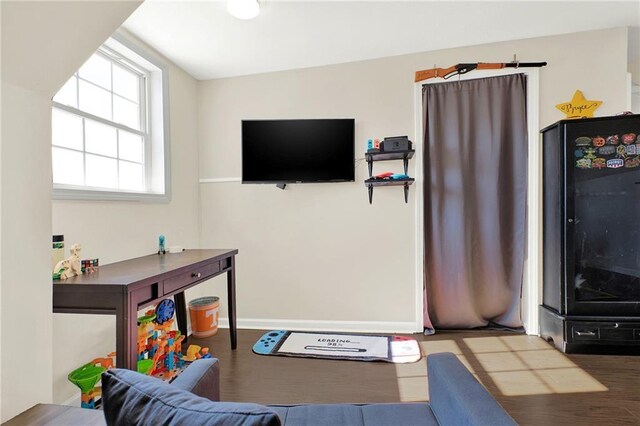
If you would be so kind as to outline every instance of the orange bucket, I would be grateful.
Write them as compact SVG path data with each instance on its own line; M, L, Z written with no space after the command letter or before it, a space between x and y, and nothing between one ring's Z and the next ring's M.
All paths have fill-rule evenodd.
M191 323L192 333L193 336L199 338L212 336L216 334L218 330L219 308L219 297L202 297L190 301L188 305Z

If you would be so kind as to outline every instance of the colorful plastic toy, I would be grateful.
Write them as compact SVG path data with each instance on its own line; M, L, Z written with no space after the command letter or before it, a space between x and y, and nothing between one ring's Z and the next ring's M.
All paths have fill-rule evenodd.
M197 345L190 345L187 349L187 353L184 357L184 360L188 362L192 362L198 359L212 358L211 354L209 354L209 348L204 346L204 348Z
M186 357L182 353L182 344L185 338L178 330L173 330L175 305L171 299L164 299L152 310L145 312L145 316L138 318L138 363L137 370L142 373L168 380L172 378L184 367L186 363L200 358L211 357L208 353L208 348L201 348L197 346L195 352L190 346Z
M187 350L187 354L184 358L185 360L190 362L194 361L199 358L198 357L201 347L197 345L190 345Z
M203 358L212 358L209 349L194 345L189 346L186 356L182 354L182 344L185 338L179 331L172 329L174 323L175 305L171 299L164 299L153 309L146 311L144 316L138 318L137 359L137 372L157 377L166 380L170 380L184 368L186 363ZM104 358L97 358L73 371L68 375L68 379L81 390L81 407L86 408L98 408L101 394L101 388L96 386L100 380L102 373L108 369L114 367L114 361L115 351Z
M81 407L91 409L98 408L100 404L101 388L96 386L100 379L102 373L114 365L113 358L116 352L111 352L106 358L97 358L73 371L68 376L68 380L75 385L81 390Z
M155 319L158 324L163 324L167 321L171 320L173 318L175 311L175 303L170 299L165 299L158 303L155 310L156 314L156 319Z

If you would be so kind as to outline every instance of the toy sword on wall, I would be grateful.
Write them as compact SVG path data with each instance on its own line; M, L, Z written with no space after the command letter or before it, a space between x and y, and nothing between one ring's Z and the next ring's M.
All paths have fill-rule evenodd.
M417 71L415 75L415 82L423 81L432 78L440 77L447 79L453 76L467 73L474 70L483 70L509 68L518 68L541 67L546 66L547 62L519 62L502 63L462 63L446 68L434 68L425 70Z

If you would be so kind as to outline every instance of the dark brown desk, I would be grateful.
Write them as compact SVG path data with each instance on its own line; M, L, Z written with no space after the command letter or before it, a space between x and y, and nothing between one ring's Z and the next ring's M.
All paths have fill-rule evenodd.
M235 296L235 257L238 249L212 249L208 250L188 250L176 254L152 255L101 266L97 273L73 277L63 281L53 281L53 313L99 314L116 315L116 363L118 367L137 370L137 320L138 310L156 303L169 296L174 296L176 304L176 315L178 327L182 334L187 335L187 309L185 303L184 291L204 281L226 272L227 276L229 324L232 350L237 348Z

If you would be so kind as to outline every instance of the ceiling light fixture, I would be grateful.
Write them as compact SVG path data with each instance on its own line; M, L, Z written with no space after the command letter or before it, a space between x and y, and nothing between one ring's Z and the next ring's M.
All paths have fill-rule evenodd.
M227 11L233 16L239 19L247 20L255 18L259 14L260 8L259 4L257 0L227 0Z

